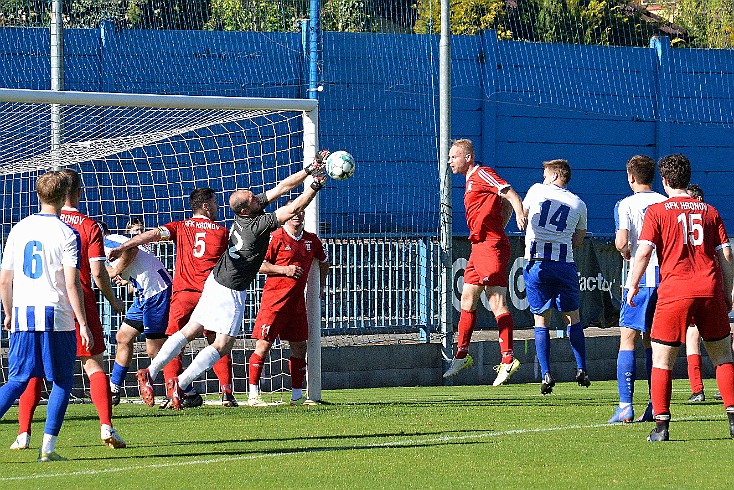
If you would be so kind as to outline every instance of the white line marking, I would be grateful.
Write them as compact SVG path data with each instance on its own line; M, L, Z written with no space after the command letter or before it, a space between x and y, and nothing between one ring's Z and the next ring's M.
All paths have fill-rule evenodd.
M263 454L205 459L189 460L180 462L130 466L97 470L91 470L62 473L40 474L10 477L0 477L0 482L5 482L75 476L84 476L143 470L198 465L203 464L253 460L266 458L313 453L336 451L359 450L443 443L512 435L551 432L569 430L624 427L638 424L614 424L600 423L587 425L572 425L568 426L494 431L456 436L443 436L425 439L418 439L398 440L381 443L308 449ZM713 415L709 416L697 416L672 419L673 422L704 420L713 418L722 419L724 415Z

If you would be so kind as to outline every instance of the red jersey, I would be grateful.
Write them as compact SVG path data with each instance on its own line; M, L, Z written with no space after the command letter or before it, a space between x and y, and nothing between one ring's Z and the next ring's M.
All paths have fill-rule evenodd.
M510 187L508 183L499 177L493 169L481 166L476 166L467 174L464 201L467 222L470 234L469 239L472 244L487 241L508 240L504 230L502 214L502 199L499 195L500 190Z
M158 228L163 240L170 239L176 244L176 258L172 289L174 293L178 291L193 291L201 293L206 279L213 268L226 249L228 238L227 229L204 216L197 215L185 220L168 223Z
M84 215L74 208L63 207L60 217L60 219L73 228L79 233L81 241L80 260L80 279L84 294L86 298L95 298L92 287L92 283L90 261L105 261L103 234L101 228L96 221Z
M722 219L714 207L693 198L680 196L647 207L638 242L646 242L655 246L660 268L660 284L658 290L659 301L664 302L683 298L712 297L723 294L721 270L717 258L717 251L724 246L729 246L729 240Z
M305 300L304 293L313 258L325 263L327 257L322 242L315 234L304 231L300 237L293 237L283 227L271 233L271 239L264 260L278 266L297 265L303 269L302 275L297 279L280 275L276 276L268 276L263 290L261 303L263 308L274 312L287 308L297 311L300 306L305 314Z

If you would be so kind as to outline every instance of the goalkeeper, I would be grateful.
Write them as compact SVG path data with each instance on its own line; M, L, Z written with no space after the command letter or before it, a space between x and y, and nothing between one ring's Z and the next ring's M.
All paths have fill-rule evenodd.
M288 177L266 192L257 195L249 190L237 190L230 195L229 204L236 217L231 229L227 249L217 263L205 283L201 298L193 312L190 320L183 329L170 336L148 368L138 371L138 379L141 395L144 399L153 397L152 381L161 369L180 353L187 343L202 334L204 329L217 333L214 342L202 350L180 376L169 379L167 388L172 394L171 407L178 410L182 408L183 392L199 375L211 367L224 355L230 353L236 337L241 334L245 304L247 295L246 290L256 276L266 254L271 232L305 209L325 183L327 178L323 166L323 160L329 152L321 152L312 164ZM270 213L264 213L265 206L303 183L310 174L313 180L296 199Z

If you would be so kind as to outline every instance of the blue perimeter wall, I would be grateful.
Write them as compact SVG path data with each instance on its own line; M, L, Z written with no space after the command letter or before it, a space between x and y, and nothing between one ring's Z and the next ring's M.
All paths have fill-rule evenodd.
M522 194L541 177L541 161L563 157L571 162L574 176L570 186L589 206L589 232L610 235L614 230L612 211L615 202L630 193L623 165L634 153L657 157L678 151L690 156L694 169L692 181L702 186L708 201L717 207L727 222L734 218L731 179L734 156L734 51L670 50L664 43L656 49L558 45L498 41L492 31L479 36L453 38L452 55L453 70L452 135L474 139L479 160L492 166ZM320 147L350 150L359 162L358 176L325 194L325 210L335 201L345 213L373 213L386 219L386 230L434 232L438 229L437 125L438 39L434 36L325 33L320 101ZM304 97L307 68L302 52L301 34L150 31L117 31L104 25L100 29L66 30L66 90L205 95L290 97ZM49 89L49 35L46 29L5 29L0 29L0 87ZM463 176L453 176L454 233L464 235ZM410 216L418 206L425 217Z

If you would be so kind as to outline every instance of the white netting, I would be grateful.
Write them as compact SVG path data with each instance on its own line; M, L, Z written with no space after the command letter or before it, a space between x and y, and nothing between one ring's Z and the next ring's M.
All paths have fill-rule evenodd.
M139 218L147 228L191 216L187 197L194 188L210 187L217 192L222 210L219 217L228 227L233 216L226 203L230 193L239 188L249 188L256 192L263 191L302 167L304 158L303 113L299 111L233 110L66 105L59 107L63 118L61 145L53 151L50 118L51 104L3 103L0 107L0 181L3 189L0 237L4 240L12 225L38 209L34 188L37 176L54 166L68 166L80 172L84 192L79 210L95 219L105 222L113 232L122 232L131 217ZM288 354L278 345L273 350L262 380L263 391L282 391L290 387L287 365ZM247 391L247 362L255 342L242 338L233 351L234 391ZM114 337L122 317L112 314L109 304L101 299L100 310L107 339L110 368L115 350ZM135 370L148 364L144 343L138 343L122 395L137 397ZM258 308L264 277L259 277L250 289L245 320L245 332L250 333ZM161 243L152 248L174 275L175 250L172 243ZM208 372L194 386L202 393L218 393L219 386L214 372ZM206 343L202 338L186 349L184 360L185 367ZM81 397L89 386L78 368L75 395ZM3 352L2 381L6 376L6 357ZM129 304L133 300L125 291L120 291ZM157 389L163 394L161 375ZM7 336L5 332L2 345L6 348Z

